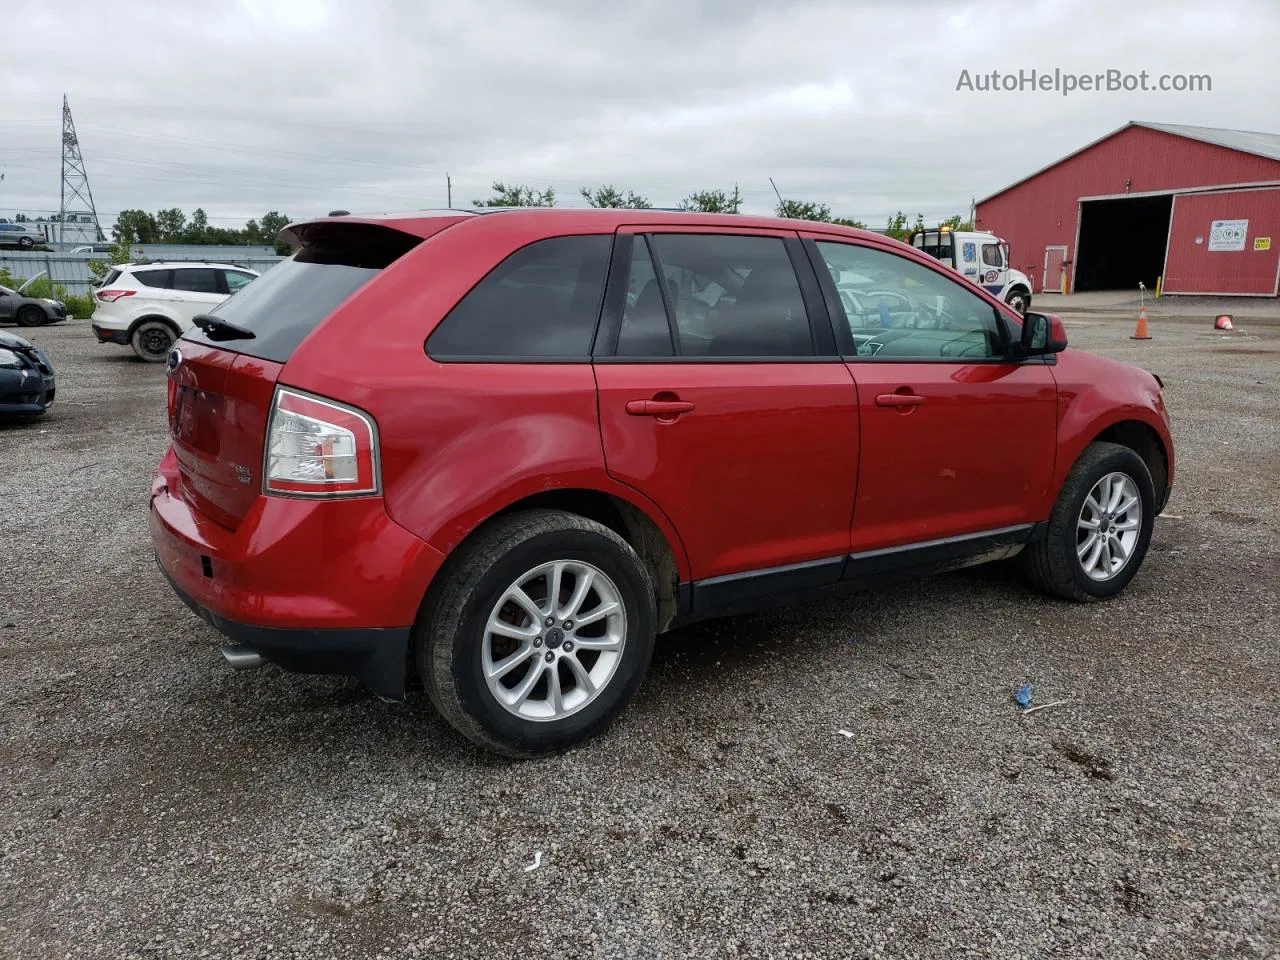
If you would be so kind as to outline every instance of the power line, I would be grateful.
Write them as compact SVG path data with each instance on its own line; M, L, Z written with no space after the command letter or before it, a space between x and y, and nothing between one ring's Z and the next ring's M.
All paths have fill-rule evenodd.
M414 174L416 178L440 180L450 176L450 171L424 168L421 164L370 160L361 158L339 157L232 142L168 135L157 135L90 124L81 124L82 128L99 131L116 136L124 135L130 140L143 140L156 143L196 145L206 149L302 159L314 163L357 166L386 170L402 170ZM711 174L691 177L641 177L643 190L674 186L679 190L692 190L690 183L715 179ZM99 156L135 164L164 164L193 169L217 169L185 161L173 161L154 158L138 158L95 150L95 158ZM561 178L516 178L519 182L540 186L576 188L599 177ZM478 183L512 179L511 171L489 171L471 169L468 177ZM860 186L893 189L901 186L901 180L894 173L888 173L874 181L860 176ZM290 178L282 183L338 188L345 188L346 184L334 184Z
M148 174L144 177L147 182L154 182L229 187L242 187L248 184L264 187L288 187L352 193L413 205L422 204L423 196L410 196L402 192L395 193L370 187L353 186L349 183L328 183L291 179L264 178L232 173L219 175L199 172L194 167L191 176L168 176ZM141 176L121 173L96 173L95 180L127 181L131 183L138 183ZM19 164L10 164L7 168L40 171L45 168Z

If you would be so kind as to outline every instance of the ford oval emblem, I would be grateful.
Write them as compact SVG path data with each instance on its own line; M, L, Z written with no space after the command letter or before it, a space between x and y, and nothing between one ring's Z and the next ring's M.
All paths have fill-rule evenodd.
M183 358L181 351L176 347L170 351L167 360L167 371L172 374L181 363Z

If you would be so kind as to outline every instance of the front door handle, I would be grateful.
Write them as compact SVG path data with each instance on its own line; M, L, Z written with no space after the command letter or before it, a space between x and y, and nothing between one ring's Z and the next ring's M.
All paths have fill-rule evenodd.
M907 393L891 393L889 394L881 394L876 397L876 404L884 407L905 408L917 406L925 402L925 397L919 395Z
M688 401L672 400L631 400L626 403L626 413L635 416L648 416L660 418L672 418L694 410L694 404Z

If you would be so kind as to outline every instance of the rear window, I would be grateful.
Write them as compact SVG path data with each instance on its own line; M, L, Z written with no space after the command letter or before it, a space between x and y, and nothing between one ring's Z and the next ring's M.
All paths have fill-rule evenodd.
M383 226L359 224L335 224L311 229L302 248L291 258L274 266L207 312L253 332L255 338L211 341L198 326L184 334L185 339L280 363L285 363L301 342L332 313L341 303L420 242L419 238Z
M582 235L550 238L532 243L513 253L481 280L448 314L427 340L428 355L437 360L589 359L607 275L613 240L612 235Z
M122 271L118 269L111 269L98 286L99 288L104 289L108 287L120 277Z

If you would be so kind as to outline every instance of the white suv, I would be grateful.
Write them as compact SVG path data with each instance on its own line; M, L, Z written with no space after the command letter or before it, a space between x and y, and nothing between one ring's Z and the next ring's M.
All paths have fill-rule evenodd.
M150 362L164 362L174 342L193 325L193 318L208 311L261 275L254 270L225 264L198 262L155 262L155 263L116 265L94 292L96 308L91 319L94 332L100 342L130 345L139 357Z

